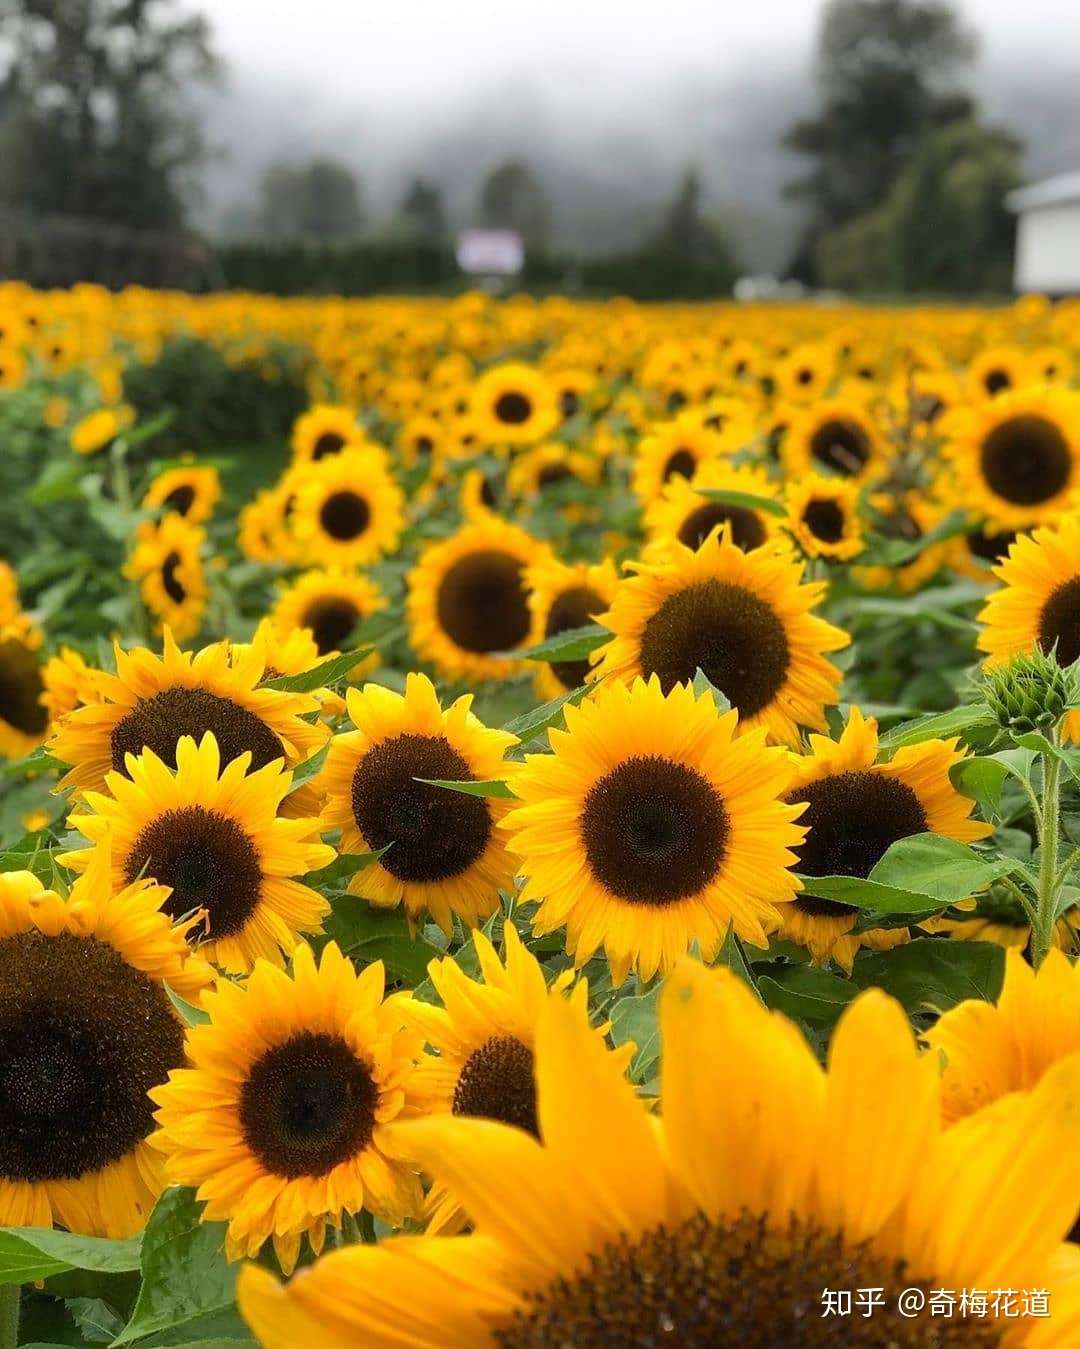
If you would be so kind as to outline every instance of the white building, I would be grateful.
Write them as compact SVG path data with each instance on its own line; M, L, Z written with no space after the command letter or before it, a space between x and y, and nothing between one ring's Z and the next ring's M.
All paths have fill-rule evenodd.
M1008 206L1018 217L1014 271L1014 285L1018 292L1044 292L1049 294L1080 293L1080 171L1059 175L1014 191L1006 199Z

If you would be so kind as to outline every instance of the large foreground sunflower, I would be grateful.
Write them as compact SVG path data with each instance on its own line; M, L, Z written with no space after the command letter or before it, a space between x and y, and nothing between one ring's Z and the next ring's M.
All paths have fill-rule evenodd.
M613 601L618 582L617 570L609 558L596 565L585 563L568 565L553 558L546 558L527 569L525 578L528 589L528 601L533 623L531 644L538 644L563 632L591 624ZM585 682L591 668L588 658L566 661L540 662L535 680L537 693L542 699L553 699Z
M1006 664L1015 655L1037 647L1047 654L1053 652L1058 664L1068 667L1080 658L1080 516L1065 518L1058 528L1047 526L1015 539L1004 562L993 570L1004 585L991 594L979 617L982 628L978 640L978 648L987 654L986 666L993 668ZM1070 739L1080 741L1080 713L1072 712L1066 722Z
M799 821L809 829L798 849L796 869L805 876L867 876L894 841L927 831L967 842L987 836L991 827L970 818L974 803L953 788L949 772L965 757L955 741L930 740L899 750L890 761L878 762L877 722L853 708L838 742L823 736L810 736L810 753L794 760L794 777L786 798L792 804L806 803ZM862 945L884 950L907 940L906 928L854 932L860 909L813 895L811 882L781 913L784 935L807 947L818 964L831 958L850 972L855 954Z
M159 1160L145 1142L154 1127L148 1092L183 1062L183 1026L167 995L166 986L194 1001L211 977L209 967L190 954L184 933L162 909L168 892L145 881L114 893L106 854L91 872L77 882L67 902L26 871L0 874L0 1225L50 1227L56 1221L76 1233L125 1238L142 1228L164 1183Z
M1045 523L1069 505L1080 483L1080 400L1074 392L1047 387L1036 387L1005 394L949 418L947 451L956 479L959 500L1000 529Z
M940 1124L937 1064L918 1050L901 1006L876 989L861 995L839 1021L825 1072L795 1025L767 1011L736 975L685 963L668 979L660 999L662 1111L653 1119L571 1006L554 998L543 1012L535 1048L540 1141L503 1123L443 1116L400 1126L396 1138L462 1202L477 1230L468 1237L413 1237L333 1252L283 1288L270 1272L251 1266L240 1275L239 1306L267 1349L322 1343L370 1349L554 1349L661 1343L715 1349L764 1345L846 1346L958 1349L1000 1344L1004 1333L1037 1347L1075 1344L1080 1331L1080 1290L1063 1244L1080 1181L1075 1135L1080 1099L1080 1057L1059 1064L1030 1096L1018 1095L950 1130ZM1050 1319L932 1315L930 1291L938 1289L1049 1289ZM880 1289L874 1314L837 1320L823 1314L827 1290ZM897 1298L912 1286L923 1293L923 1309L899 1311ZM837 1165L837 1139L850 1160Z
M261 687L266 656L254 646L237 659L228 643L216 643L192 654L182 652L167 629L161 658L143 647L130 652L115 648L117 674L98 673L96 684L98 699L65 716L49 742L54 756L72 767L59 785L64 788L102 790L109 770L124 771L127 754L150 748L168 765L175 768L175 747L185 734L200 742L207 730L213 733L225 764L247 751L256 770L283 756L288 767L304 761L326 740L326 730L303 719L320 708L316 698Z
M279 964L304 933L318 932L330 905L315 891L294 878L332 863L335 850L319 841L319 821L314 818L282 818L277 814L293 779L278 760L249 773L250 754L240 754L222 769L219 747L209 731L198 746L189 736L177 742L175 772L150 750L127 756L124 773L110 772L105 780L110 795L87 792L84 809L72 813L68 822L95 846L111 839L114 884L118 887L146 875L172 891L164 909L174 920L197 913L199 919L192 936L206 935L199 954L230 972L247 972L260 956ZM84 871L95 857L93 848L65 853L58 860L77 871Z
M726 533L712 535L695 551L675 542L663 557L629 564L635 575L620 582L611 609L597 619L615 635L603 649L596 673L621 679L657 675L664 691L693 680L699 668L739 712L739 731L763 725L775 741L797 744L800 726L824 729L823 707L836 702L841 673L824 655L848 645L850 636L811 612L824 596L824 582L802 584L802 565L777 549L760 549L745 554Z
M525 568L547 556L547 548L518 527L490 517L466 526L450 539L427 546L409 576L407 610L412 644L419 656L432 662L446 678L498 679L519 668L516 663L495 655L525 647L532 628L524 574Z
M325 831L340 829L342 853L386 852L375 862L353 874L348 891L383 907L403 904L411 921L425 911L450 935L455 913L473 927L498 908L500 887L509 887L513 869L495 825L507 803L429 784L434 781L485 781L505 776L504 754L516 738L505 732L486 728L469 710L473 698L465 694L443 711L433 685L423 674L409 673L403 696L373 683L347 692L347 708L356 730L335 737L318 784L326 799L321 822Z
M227 1221L226 1252L230 1259L255 1255L271 1237L283 1269L293 1269L305 1234L316 1251L322 1248L327 1224L339 1228L343 1216L365 1209L396 1226L419 1211L422 1193L415 1172L387 1147L387 1124L417 1110L412 1085L421 1045L419 1036L403 1027L400 1000L384 1000L384 968L378 961L359 973L332 942L325 948L318 966L309 946L297 948L291 975L261 961L243 987L222 981L202 1002L210 1021L188 1030L186 1049L189 1067L179 1068L152 1093L159 1129L151 1143L165 1155L165 1171L171 1182L197 1186L198 1199L206 1201L205 1221Z
M736 737L737 713L718 714L710 692L697 697L689 686L676 686L665 696L656 678L603 687L579 707L566 707L566 731L551 730L552 754L529 755L511 782L521 802L503 821L526 881L521 902L540 901L533 923L540 934L566 927L568 950L581 965L602 946L618 983L633 966L644 980L669 967L697 941L708 959L719 947L730 924L742 938L761 946L779 921L775 906L793 898L797 885L790 868L803 832L794 822L802 811L781 801L790 776L783 750L766 747L763 729Z
M505 923L505 956L503 961L480 929L471 935L484 982L469 978L453 957L433 960L427 970L442 1007L411 998L404 1009L409 1021L436 1053L424 1056L416 1078L429 1110L497 1120L517 1126L538 1137L534 1057L536 1030L549 993L542 966L523 944L511 922ZM461 1230L467 1216L442 1185L434 1185L425 1200L426 1230L432 1234ZM569 996L587 1025L587 984L581 979ZM563 972L552 984L554 995L561 995L574 982L571 972ZM624 1067L635 1047L628 1043L616 1051Z

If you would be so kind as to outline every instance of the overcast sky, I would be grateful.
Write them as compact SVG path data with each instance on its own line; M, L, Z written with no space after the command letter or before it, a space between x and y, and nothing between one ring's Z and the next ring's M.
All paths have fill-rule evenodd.
M598 79L619 84L653 76L691 75L764 57L773 46L788 54L810 51L820 6L809 0L616 0L298 0L203 0L223 56L243 83L258 76L305 85L321 100L360 100L417 95L424 101L518 75L550 87L569 77ZM1080 56L1080 6L1076 0L966 0L961 10L982 35L984 56L990 62L1011 48L1060 55L1068 48Z

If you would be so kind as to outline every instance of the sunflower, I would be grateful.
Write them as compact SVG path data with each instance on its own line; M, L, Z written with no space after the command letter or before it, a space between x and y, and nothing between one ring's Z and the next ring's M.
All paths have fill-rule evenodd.
M199 745L186 735L176 745L177 770L170 770L152 750L126 757L125 773L110 772L105 780L109 795L88 791L81 808L70 815L68 823L94 845L111 838L114 885L118 888L146 875L172 892L164 910L175 919L198 913L199 923L192 936L206 935L199 954L230 973L246 973L260 957L279 965L304 933L317 933L330 906L321 895L294 879L334 861L335 851L320 842L317 818L280 818L278 811L292 784L292 775L276 761L249 773L250 754L243 753L223 768L214 734L207 732ZM94 847L61 854L59 861L77 872L85 871L94 855Z
M942 1068L942 1106L947 1123L959 1120L1013 1092L1034 1090L1052 1067L1062 1059L1080 1051L1080 970L1059 950L1051 949L1038 972L1032 969L1018 949L1006 952L1004 984L996 1005L982 1000L964 1000L943 1015L923 1037L931 1050L940 1057Z
M637 449L633 473L632 488L639 502L646 505L657 498L666 484L674 477L691 479L703 465L725 453L726 441L721 433L689 418L683 418L657 427L641 441Z
M498 498L493 477L487 474L481 468L469 467L462 477L459 495L459 508L464 519L470 523L482 523L496 513Z
M775 905L790 901L798 885L789 869L804 831L793 823L802 811L781 802L790 776L783 750L766 747L763 729L736 736L737 713L718 714L710 692L697 697L691 688L679 684L665 696L657 678L604 687L578 708L565 708L567 731L550 731L553 754L530 755L511 781L521 804L509 812L503 824L526 880L520 901L541 901L532 923L541 935L566 926L567 948L580 966L602 945L618 984L632 966L643 980L667 969L697 941L707 959L719 948L729 924L745 939L760 946L779 921Z
M953 540L950 555L951 564L955 570L970 578L984 582L991 582L991 569L1003 563L1019 534L1031 532L1027 529L995 529L980 521Z
M886 459L887 446L874 418L868 413L863 402L855 398L838 398L818 402L804 412L794 411L783 439L782 453L788 477L797 481L810 472L826 471L863 482L878 472Z
M943 509L918 489L895 493L869 493L869 503L875 513L874 525L883 537L907 544L919 544L943 519ZM952 551L946 543L940 542L923 547L911 559L894 566L877 565L853 567L851 575L858 585L871 590L894 587L906 593L916 590L938 573L947 562Z
M520 1127L538 1138L535 1083L533 1070L536 1027L549 995L543 968L525 946L509 921L504 928L505 955L502 961L487 937L479 928L471 935L484 982L470 979L453 958L435 959L428 966L428 976L443 1006L437 1006L410 999L404 1009L408 1021L438 1055L424 1057L417 1078L429 1110L497 1120ZM431 1234L459 1231L467 1220L462 1208L436 1183L425 1201L426 1231ZM570 996L583 1021L588 1023L587 983L579 979ZM560 996L574 981L567 970L556 977L551 989ZM624 1067L636 1049L631 1043L614 1052ZM597 1034L603 1037L606 1027L597 1027Z
M797 745L800 726L825 729L824 706L837 702L840 673L823 655L848 645L849 635L810 612L824 598L825 582L802 583L802 564L777 550L760 549L745 554L726 534L712 534L696 552L674 542L663 558L627 564L635 574L621 581L610 610L596 619L615 635L601 651L595 674L624 680L657 674L665 693L677 684L692 682L699 668L739 712L739 732L762 725L773 740Z
M858 514L859 491L856 484L839 477L808 473L788 485L784 498L787 511L786 526L806 557L822 557L835 561L846 561L856 556L864 547L862 527Z
M528 568L525 574L532 625L531 645L536 645L565 631L590 624L612 604L618 583L617 571L609 558L596 565L585 563L569 565L548 557ZM537 695L546 700L553 699L586 682L591 667L588 659L539 663L535 681Z
M394 550L404 524L404 496L386 468L382 458L366 450L348 450L309 469L300 480L290 524L300 550L307 559L328 565L360 566Z
M432 465L444 456L445 428L432 416L418 415L410 419L399 428L395 441L405 467L412 468L423 464Z
M106 849L66 902L27 871L0 875L0 1225L50 1227L57 1221L75 1233L120 1238L141 1230L164 1183L159 1161L145 1142L154 1125L147 1092L183 1063L183 1026L169 999L165 985L191 1000L198 1000L210 978L210 968L189 953L184 926L175 926L163 909L168 891L143 880L114 893Z
M125 575L139 582L141 596L147 608L157 621L158 630L167 626L178 640L185 640L198 633L207 601L207 590L201 555L206 539L204 531L178 514L169 513L153 526L142 532L124 568Z
M506 677L521 665L496 654L523 648L528 642L531 626L524 575L525 568L543 559L550 550L524 531L491 515L484 520L466 525L451 538L427 546L408 578L407 612L412 646L421 658L431 661L444 677L480 680Z
M560 421L560 411L551 382L541 371L520 363L507 363L490 367L476 382L471 392L469 412L483 441L490 447L519 446L533 444L551 433Z
M0 623L0 758L19 759L30 753L47 737L49 716L45 701L46 691L39 652L43 635L21 614Z
M160 511L164 513L173 512L182 516L191 524L198 524L209 519L221 494L220 476L215 468L191 466L171 469L157 474L142 500L142 509Z
M327 1224L339 1229L343 1215L366 1209L394 1226L419 1212L422 1196L416 1173L387 1148L388 1124L418 1110L412 1085L422 1044L417 1034L404 1028L400 999L384 999L384 967L379 960L358 973L332 942L324 949L318 967L308 945L298 946L290 975L261 960L243 986L222 981L202 1001L210 1021L188 1030L186 1050L189 1067L178 1068L152 1093L159 1130L150 1140L165 1156L165 1171L171 1182L197 1186L206 1221L227 1221L226 1254L231 1259L256 1255L270 1237L283 1269L293 1269L305 1234L316 1253L322 1248Z
M665 484L660 495L646 505L644 519L646 534L651 544L665 543L673 538L690 549L698 549L714 529L726 526L734 543L746 551L763 545L777 535L779 520L767 510L744 504L731 504L703 495L703 491L730 491L777 501L777 490L763 469L748 465L738 466L721 460L707 462L689 479L676 475Z
M473 1236L409 1237L332 1252L283 1288L271 1272L251 1265L240 1273L238 1305L266 1349L308 1344L465 1349L643 1344L821 1347L844 1344L976 1349L1001 1343L1004 1329L1034 1349L1073 1343L1080 1330L1080 1293L1062 1240L1072 1220L1080 1167L1074 1144L1080 1097L1080 1061L1075 1056L1052 1069L1031 1095L1018 1095L950 1129L941 1124L937 1064L918 1049L901 1006L877 989L861 994L839 1021L825 1071L794 1024L764 1008L749 988L727 969L707 970L687 960L669 978L660 996L662 1114L654 1118L565 999L551 999L542 1014L535 1046L540 1141L504 1123L442 1115L399 1126L394 1140L453 1193L476 1223ZM932 1320L931 1289L1048 1288L1052 1318L1002 1321L974 1314ZM880 1288L883 1298L873 1316L836 1321L822 1314L824 1289ZM901 1291L914 1285L923 1293L924 1309L909 1317L896 1306ZM835 1139L858 1165L837 1166Z
M175 767L175 745L184 734L200 741L207 730L214 733L225 764L248 751L256 770L281 757L291 767L307 759L325 742L326 730L303 719L320 708L314 697L259 687L265 671L264 655L255 648L236 660L228 643L216 643L195 653L182 653L167 628L161 658L142 647L128 653L115 646L116 675L100 672L96 677L97 699L65 716L49 741L52 755L72 766L59 787L101 791L110 770L123 771L127 754L152 749L169 767Z
M986 667L993 668L1007 664L1014 655L1037 647L1047 654L1053 652L1058 663L1065 668L1080 658L1080 515L1064 519L1058 528L1047 526L1015 539L1004 562L993 571L1004 585L992 593L978 616L982 628L976 645L987 654ZM1065 722L1070 740L1080 741L1080 713L1071 712Z
M1070 391L1047 387L1035 387L1002 396L949 418L946 448L956 480L957 497L968 507L984 516L993 528L1003 529L1047 522L1069 507L1080 481L1080 398Z
M327 799L321 820L324 831L341 829L341 853L387 851L374 863L354 873L348 891L382 907L403 904L411 921L426 910L449 936L455 914L474 927L498 908L500 887L509 888L513 871L496 826L506 802L430 785L426 780L487 781L505 776L504 752L516 741L511 734L485 727L469 710L473 697L465 694L443 711L433 685L423 674L409 673L403 696L373 683L346 693L347 708L356 730L334 737L319 784Z
M925 921L920 925L931 932L946 934L951 940L986 942L1025 953L1029 951L1032 932L1029 920L1018 901L1011 895L995 886L988 892L979 896L973 907L958 906L956 910ZM1075 906L1056 920L1051 936L1052 947L1074 956L1080 950L1080 915Z
M62 647L59 654L48 660L41 669L43 687L41 702L47 712L51 724L59 722L60 718L82 705L95 700L97 696L96 673L79 652L71 648Z
M119 408L102 408L83 417L72 429L70 437L71 448L75 453L86 456L100 452L110 445L133 420L132 410L126 406Z
M930 740L899 750L889 762L878 762L877 722L853 707L838 742L823 736L810 736L810 753L793 760L794 779L785 799L792 804L806 803L799 821L809 828L798 852L797 870L805 876L867 876L893 843L910 835L931 832L969 843L992 832L989 826L970 818L974 802L955 791L949 773L965 757L955 741ZM808 948L815 963L822 964L831 958L850 973L856 952L864 945L882 951L909 939L906 928L854 931L860 909L813 895L811 882L782 913L783 934Z
M345 568L331 567L307 571L282 590L273 608L272 617L283 632L304 629L311 631L320 656L325 657L336 651L346 649L357 624L386 607L386 600L377 586L359 573Z
M777 396L785 402L802 404L822 401L833 378L836 363L834 351L826 345L811 345L807 344L796 349L776 363L771 374Z
M310 464L339 454L344 450L365 441L364 435L357 423L355 411L350 407L337 404L317 404L298 417L293 427L290 442L295 463Z
M519 500L535 500L541 498L549 488L563 486L574 481L586 487L596 488L602 469L602 461L598 458L556 442L545 442L518 455L509 469L507 484L510 495Z
M969 394L980 400L988 400L1010 392L1027 381L1027 356L1020 347L986 347L974 357L966 370L966 383Z

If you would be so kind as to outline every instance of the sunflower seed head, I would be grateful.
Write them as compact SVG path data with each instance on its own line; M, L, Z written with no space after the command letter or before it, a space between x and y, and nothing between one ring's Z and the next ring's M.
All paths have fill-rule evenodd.
M1007 665L989 673L982 686L983 697L1002 730L1015 734L1049 730L1057 725L1074 699L1075 683L1072 670L1062 669L1052 654L1048 655L1036 647L1026 652L1017 653Z

